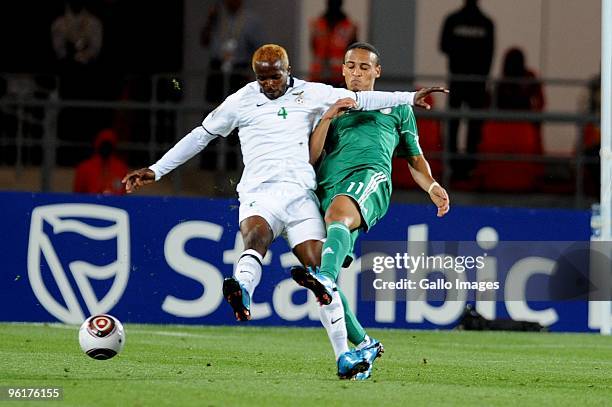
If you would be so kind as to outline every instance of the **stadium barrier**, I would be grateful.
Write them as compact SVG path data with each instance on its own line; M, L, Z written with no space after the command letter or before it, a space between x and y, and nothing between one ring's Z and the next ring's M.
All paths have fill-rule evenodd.
M0 192L2 233L2 271L0 275L0 320L79 323L89 314L109 312L128 323L235 324L231 311L222 298L221 289L223 278L230 276L243 248L237 225L238 201L223 199L197 199L130 196L120 197ZM364 242L403 241L408 245L439 241L588 241L590 236L590 213L586 211L456 207L444 218L438 219L432 206L394 204L379 224L363 237ZM265 258L263 277L253 299L251 325L277 325L318 326L318 309L314 298L291 280L287 269L296 263L296 259L282 239L277 239ZM456 327L467 300L448 301L440 303L424 301L373 301L363 297L362 280L355 278L360 262L358 258L349 269L343 271L339 282L362 323L369 327L447 329ZM588 301L530 301L511 298L498 301L491 308L491 302L476 302L476 309L486 310L490 317L535 321L547 326L550 331L590 331ZM501 262L496 267L500 276L507 272ZM495 252L490 250L489 257L494 260Z
M83 100L61 100L55 89L44 89L44 97L32 91L31 86L11 86L16 90L0 97L0 120L4 115L7 125L0 129L0 141L10 158L0 156L0 163L13 165L17 177L28 166L35 165L40 167L40 192L58 192L53 181L57 163L67 159L84 159L91 148L91 134L73 135L59 127L60 116L68 110L111 116L131 136L123 136L119 148L130 160L130 165L138 166L153 162L196 125L206 113L212 111L217 105L201 102L191 94L193 89L183 95L182 84L194 86L205 78L206 72L186 72L181 74L169 73L148 76L126 75L148 84L148 101L129 99L117 101ZM595 113L502 111L493 106L490 110L418 110L418 118L437 122L444 130L452 119L475 119L487 121L524 122L576 127L575 151L560 155L521 154L517 152L507 153L451 153L448 149L447 131L443 131L440 148L434 151L426 150L428 159L439 162L441 167L440 180L443 185L451 185L450 163L455 160L516 162L549 168L541 193L573 194L573 208L585 208L590 202L596 182L592 172L599 164L599 157L585 153L584 134L589 125L599 125L599 116ZM502 78L467 75L449 77L436 75L419 75L415 76L387 76L376 83L380 90L408 89L412 83L444 84L450 80L473 81L486 81L492 90ZM229 138L214 141L205 151L203 161L215 171L241 171L239 144ZM585 90L592 86L592 81L554 78L539 78L548 87L572 88ZM175 194L185 193L181 174L178 170L172 180L172 187ZM22 75L0 73L0 77L10 83L23 81ZM458 187L477 192L482 186L469 184ZM531 83L530 79L516 79L516 83ZM526 199L518 205L531 206ZM54 86L58 87L59 80L53 77ZM516 196L514 202L529 195Z

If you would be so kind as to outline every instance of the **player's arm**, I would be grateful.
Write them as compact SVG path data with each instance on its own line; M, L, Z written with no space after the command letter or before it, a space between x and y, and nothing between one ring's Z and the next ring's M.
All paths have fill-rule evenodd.
M122 183L125 184L126 192L131 193L143 186L157 181L162 177L187 161L204 149L216 136L209 133L201 126L192 131L183 138L153 165L147 168L143 168L130 172L123 178Z
M431 173L431 170L428 162L422 154L421 155L409 156L407 159L409 165L409 169L414 180L424 191L428 192L431 199L438 209L437 217L443 217L450 209L450 200L447 191L435 181Z
M405 106L399 108L402 119L401 125L399 130L400 134L400 141L399 150L407 159L412 177L419 186L428 193L430 197L438 209L437 215L440 217L444 216L450 209L450 201L446 190L439 185L432 176L429 164L423 155L423 153L418 141L419 137L416 121L412 108Z
M325 112L310 137L309 145L310 157L309 161L311 165L315 165L321 156L325 145L326 139L329 129L332 120L343 113L348 109L356 107L356 101L351 98L344 98L337 101Z
M378 110L383 108L399 106L408 104L426 109L432 108L425 100L430 94L439 92L442 93L450 92L444 87L427 87L421 89L416 92L400 92L366 91L354 92L344 89L335 89L337 94L335 98L344 97L351 97L357 101L358 108L365 110Z
M218 108L206 116L201 126L194 129L184 137L158 161L149 167L133 171L127 174L122 181L125 185L127 194L133 192L143 186L154 182L184 163L203 150L216 137L225 137L230 134L232 130L238 126L239 94L233 94L228 97Z

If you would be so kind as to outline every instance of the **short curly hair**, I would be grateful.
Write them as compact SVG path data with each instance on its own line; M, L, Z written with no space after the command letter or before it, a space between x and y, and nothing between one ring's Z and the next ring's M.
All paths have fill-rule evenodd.
M252 69L255 70L255 66L256 62L265 61L281 61L282 67L284 69L289 69L289 60L288 55L286 51L282 46L275 44L265 44L256 50L253 55L252 60Z

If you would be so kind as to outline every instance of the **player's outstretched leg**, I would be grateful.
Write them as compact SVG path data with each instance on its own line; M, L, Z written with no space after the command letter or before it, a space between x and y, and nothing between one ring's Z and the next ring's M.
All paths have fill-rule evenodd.
M301 266L295 266L291 268L291 276L298 284L312 291L320 305L327 305L331 303L333 293L335 289L335 283L330 279L326 277L323 277L318 273L313 272L310 268L306 269Z
M296 266L291 269L291 274L294 280L303 286L310 289L324 298L321 302L320 313L320 319L327 332L336 356L338 371L338 376L342 379L355 379L357 375L368 371L371 367L360 350L349 350L347 343L348 338L345 320L345 314L344 303L335 287L330 288L328 292L326 287L316 279L316 272L309 267L306 269L301 266ZM328 305L322 303L328 301Z
M250 296L247 290L241 286L235 278L231 277L225 279L223 283L223 295L232 308L236 317L237 321L247 321L251 319L250 308Z
M336 360L345 352L349 351L347 330L345 325L343 304L339 297L338 292L333 292L332 301L329 305L324 305L319 307L320 320L326 331L333 348Z

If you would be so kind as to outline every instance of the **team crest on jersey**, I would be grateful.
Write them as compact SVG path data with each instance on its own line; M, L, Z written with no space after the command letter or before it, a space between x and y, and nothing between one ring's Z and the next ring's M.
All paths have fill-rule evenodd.
M302 92L296 92L292 94L297 96L297 98L295 100L296 103L301 105L302 104L304 103L304 99L303 95L304 91L300 91Z
M387 115L391 113L392 112L392 108L383 108L378 111L384 114L388 114Z

